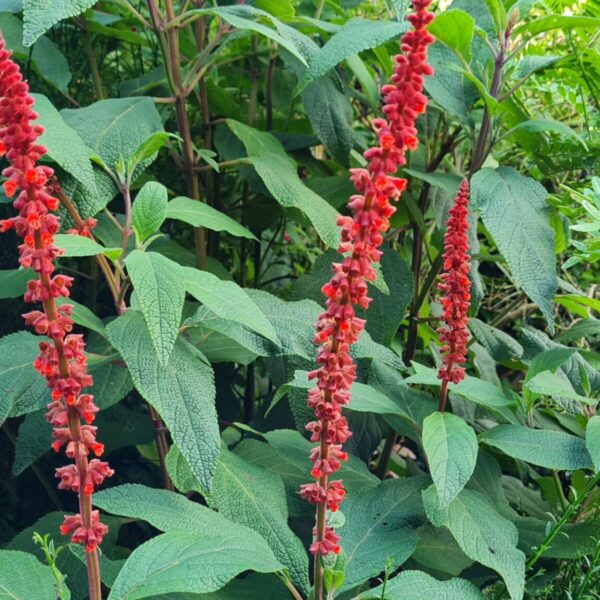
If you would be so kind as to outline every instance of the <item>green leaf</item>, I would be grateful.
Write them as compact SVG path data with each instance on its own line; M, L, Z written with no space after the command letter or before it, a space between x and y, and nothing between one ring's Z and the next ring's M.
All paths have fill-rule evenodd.
M548 207L545 201L547 193L544 187L536 181L520 174L514 168L500 167L496 169L484 169L476 173L472 180L472 198L473 208L482 212L483 221L502 254L506 259L516 283L540 308L547 321L550 331L554 330L552 307L552 301L558 285L555 264L555 247L554 234L548 218Z
M487 498L475 491L464 489L449 506L441 521L434 524L447 527L465 554L474 560L496 571L502 576L512 600L522 600L525 574L525 555L517 549L518 535L516 527L508 520L499 514ZM431 500L437 501L437 495L424 494L425 508L429 517L437 520L440 515L435 515L436 507L431 505Z
M323 241L333 247L337 247L339 240L339 232L336 222L338 212L323 199L303 184L298 175L295 163L288 157L280 143L275 137L268 133L262 132L232 120L227 120L227 124L236 136L242 141L257 172L269 191L280 205L286 208L297 208L306 215Z
M162 364L167 364L177 336L182 314L185 292L182 268L172 261L157 253L135 250L128 255L125 263L152 340L156 354Z
M581 144L585 150L589 150L587 144L585 141L577 132L567 125L559 121L548 119L534 119L521 122L513 127L501 137L505 138L518 131L535 132L553 132L565 137L571 137Z
M93 331L106 338L106 330L102 320L98 317L89 309L85 306L69 298L57 298L56 301L57 307L66 304L73 306L73 312L71 317L75 323Z
M421 571L408 570L403 572L379 586L367 592L364 592L358 597L363 600L484 600L482 593L471 583L463 579L454 578L444 581L439 581Z
M523 354L523 348L513 337L502 331L476 318L471 318L469 322L469 327L477 340L489 353L496 361L501 362L520 358Z
M133 203L132 214L132 225L139 243L143 242L147 238L158 231L166 218L168 197L167 190L163 185L157 182L151 181L145 184L138 193Z
M46 96L39 94L33 94L35 101L34 111L39 115L38 123L44 127L44 132L38 142L47 149L47 155L63 169L83 185L89 194L97 194L96 183L92 166L89 157L90 151L84 143L78 133L66 124L62 116Z
M76 234L56 234L55 241L56 246L64 251L64 256L69 257L79 257L94 256L102 254L107 256L112 259L118 258L122 252L121 248L106 248L90 238Z
M134 97L102 100L83 108L73 109L62 109L61 114L67 124L77 132L88 147L101 158L102 162L112 171L121 160L129 160L143 142L156 132L163 130L162 121L152 99L148 97ZM146 166L152 161L149 159L142 164Z
M170 138L181 140L178 135L163 131L157 131L149 136L146 140L143 141L132 155L128 162L127 169L128 174L132 174L138 166L149 160L153 161L161 148L164 147L167 142Z
M252 465L223 447L218 469L213 482L213 491L207 498L208 504L230 520L253 529L263 536L273 551L275 557L289 569L291 577L295 584L307 593L309 585L308 574L308 557L301 541L291 530L287 524L288 514L284 484L280 477L261 468Z
M40 338L26 331L22 331L0 338L0 423L3 423L7 416L18 416L38 409L50 400L49 393L46 383L33 368L33 362L39 352L38 346Z
M339 529L345 554L347 559L343 589L350 589L385 570L387 561L391 562L391 569L394 570L408 559L416 547L418 538L413 527L421 521L424 516L421 498L421 491L426 481L425 477L410 477L410 478L384 481L377 487L364 490L349 497L343 505L345 524Z
M471 47L474 31L475 22L472 16L467 13L460 10L449 10L439 14L429 27L429 31L434 35L436 39L441 41L453 51L467 63L469 63L471 58Z
M534 393L552 397L556 399L567 399L572 400L586 404L596 404L596 400L581 395L576 392L569 380L563 373L554 373L551 371L544 371L529 379L526 385L527 389Z
M525 20L522 25L515 29L514 35L518 35L522 33L528 33L534 36L544 32L556 29L566 30L573 28L586 28L597 29L600 25L600 18L584 16L577 16L559 15L550 15L531 20Z
M0 550L0 598L7 600L47 600L55 597L55 579L49 567L39 562L35 556L24 552L11 550Z
M28 280L29 281L37 278L37 274L31 269L10 269L6 270L0 270L0 300L14 298L22 296L26 292Z
M477 461L478 447L476 434L470 426L461 418L449 413L436 412L426 418L423 424L423 445L430 468L430 472L439 497L441 508L446 508L465 486L473 473Z
M23 0L24 26L23 43L27 46L31 46L37 39L54 25L64 19L77 16L84 12L94 4L94 0Z
M223 534L210 536L198 533L187 533L178 531L159 535L135 549L120 572L111 590L108 600L136 600L153 596L163 593L184 592L206 593L218 590L237 575L248 570L266 573L280 570L283 566L270 555L258 553L254 545L238 534Z
M279 346L279 340L276 332L269 320L249 296L246 291L235 283L230 281L224 281L207 272L192 268L183 268L183 277L186 291L221 318L236 322L265 337Z
M212 368L205 363L202 355L182 339L177 339L168 363L163 366L156 360L153 344L142 315L130 309L122 316L110 323L107 328L110 341L119 352L125 361L135 385L142 397L154 406L165 422L175 442L180 448L192 471L205 490L210 490L219 455L220 441L218 422L214 403L215 391Z
M348 57L364 50L370 49L381 45L393 38L399 38L408 28L408 24L394 21L372 20L367 20L359 18L352 18L339 29L318 52L311 57L308 67L294 93L299 94L305 89L308 84L326 74L339 63Z
M538 466L556 470L573 470L591 467L592 461L586 447L583 439L560 431L536 430L517 425L500 425L492 429L481 436L480 441L499 449L504 453L516 459L525 461Z
M27 61L40 76L52 85L63 92L67 92L67 87L72 77L67 60L54 43L45 37L40 38L32 50L23 45L23 26L20 20L11 14L5 13L0 13L0 28L6 44L16 58Z
M290 19L295 16L295 8L291 0L256 0L256 7L265 11L279 18Z
M215 231L225 231L235 236L255 240L256 238L253 233L230 217L203 202L184 197L176 197L169 202L167 206L167 218L183 221L195 227L203 227Z
M442 573L452 576L457 576L464 570L472 565L473 561L464 554L450 533L446 528L436 528L432 525L428 525L419 529L419 539L417 548L411 557L417 564L433 572Z
M596 472L600 471L600 415L594 415L589 421L586 427L586 447L591 457Z

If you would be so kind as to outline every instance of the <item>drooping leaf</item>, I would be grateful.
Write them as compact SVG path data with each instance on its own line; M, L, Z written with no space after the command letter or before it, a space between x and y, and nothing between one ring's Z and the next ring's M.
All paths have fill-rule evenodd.
M469 327L475 336L477 340L489 353L496 361L500 362L520 358L523 353L523 348L513 337L502 331L476 318L471 318L469 322Z
M588 452L591 457L596 472L600 471L600 415L596 415L590 419L586 427L586 447Z
M473 209L481 211L484 224L492 236L500 251L507 261L516 283L540 308L548 323L549 329L553 331L552 301L558 285L555 266L555 247L554 234L548 219L548 208L545 200L547 193L543 186L534 180L518 173L514 168L500 167L496 169L484 169L475 174L472 180L472 199Z
M94 0L23 0L24 28L23 43L27 46L31 46L37 39L54 25L64 19L77 16L84 12L94 4Z
M592 462L583 439L560 431L542 430L536 430L517 425L500 425L487 432L481 437L481 441L500 450L511 457L536 465L557 470L573 470L591 467Z
M359 597L362 600L431 600L435 598L435 600L484 600L483 594L471 583L463 579L454 578L444 581L438 581L426 573L420 571L408 570L401 573L387 581L385 585L381 585L367 592L363 592Z
M37 277L36 273L31 269L9 269L5 270L0 270L0 300L15 298L23 295L26 290L28 281Z
M576 392L569 380L562 372L554 373L550 371L542 371L526 382L527 389L537 394L548 396L558 400L562 399L573 400L579 403L588 404L595 404L596 400L581 395Z
M106 338L106 332L105 327L101 319L97 316L87 307L73 300L69 297L63 298L61 297L56 300L57 307L67 303L73 307L73 311L71 317L75 323L93 331Z
M477 459L478 447L476 434L470 426L461 418L453 414L436 412L426 418L423 424L423 445L430 468L431 475L439 497L441 509L447 507L450 503L460 492L466 484L474 471Z
M447 526L464 553L472 559L496 571L502 576L512 600L521 600L523 596L525 573L525 555L517 549L518 535L516 527L508 520L499 514L489 500L484 496L472 490L464 489L452 502L446 510L440 510L437 504L437 494L424 493L424 505L430 519L437 526Z
M177 336L182 314L185 294L185 287L183 283L183 272L179 265L157 253L135 250L128 255L125 263L135 291L145 321L157 355L162 364L167 364Z
M417 536L414 527L423 521L424 516L421 498L421 491L426 483L425 477L412 477L407 479L391 480L384 481L377 487L368 489L349 497L343 505L345 524L339 530L346 559L345 581L342 589L350 589L369 578L375 576L386 569L386 560L390 561L393 570L404 563L416 548Z
M161 183L150 181L145 184L138 193L133 203L132 214L132 224L137 239L140 243L159 230L167 215L167 207L168 197L167 190Z
M187 592L206 593L218 590L240 573L249 570L266 573L280 570L283 566L269 554L258 554L256 547L239 534L222 534L209 536L205 534L176 531L159 535L135 549L128 559L117 577L107 600L137 600L163 594L178 592Z
M393 38L399 38L408 28L407 23L402 22L378 20L367 20L360 18L352 18L343 25L328 41L322 48L311 57L308 67L302 79L297 86L296 93L298 94L304 90L308 84L324 75L346 58L367 49L373 48L383 44Z
M179 446L193 473L206 490L210 490L219 455L220 441L218 422L214 403L215 391L212 369L206 364L203 355L179 337L176 341L168 363L162 366L157 359L153 343L142 315L130 309L122 316L110 323L107 329L110 341L119 352L125 361L135 385L142 397L154 406L165 422L175 442Z
M8 600L47 600L55 597L55 579L49 567L40 563L34 555L23 552L12 550L0 550L0 598Z
M185 288L191 295L221 318L235 322L263 336L275 344L279 345L277 334L273 326L261 310L242 288L232 281L224 281L208 272L186 267L182 271Z
M254 235L246 228L228 216L205 203L181 196L173 199L167 204L167 218L183 221L196 227L203 227L215 231L224 231L238 237L243 237L249 239L256 239Z

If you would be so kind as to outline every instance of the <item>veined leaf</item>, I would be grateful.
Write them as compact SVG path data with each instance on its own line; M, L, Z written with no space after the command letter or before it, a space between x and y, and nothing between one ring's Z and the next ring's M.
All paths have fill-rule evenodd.
M7 270L0 270L0 299L6 299L15 298L23 295L27 288L28 281L37 278L37 274L31 269L9 269Z
M475 22L472 16L461 10L454 9L446 11L440 13L429 27L430 32L439 40L451 49L467 63L469 63L471 58L471 47L474 31Z
M587 144L583 138L574 130L567 125L559 121L547 119L534 119L519 123L503 135L502 138L507 137L517 131L538 132L553 132L566 137L570 137L576 140L587 150L588 148Z
M580 15L561 15L555 14L532 20L527 20L520 26L515 29L514 34L528 33L535 36L541 33L555 29L588 28L597 29L600 25L600 18L591 17Z
M31 46L37 39L54 25L64 19L77 16L84 12L94 4L94 0L23 0L24 26L23 43L27 46Z
M600 415L596 415L589 420L586 429L586 447L591 457L596 472L600 471Z
M47 600L55 597L55 579L49 567L41 563L34 555L19 551L11 550L0 550L0 598L8 600Z
M138 193L133 203L132 214L132 225L139 243L140 243L159 230L167 215L167 205L168 197L167 190L161 183L150 181L145 184Z
M56 246L64 251L64 256L69 257L79 257L94 256L102 254L112 259L118 258L122 252L121 248L106 248L90 238L76 234L56 234L55 241Z

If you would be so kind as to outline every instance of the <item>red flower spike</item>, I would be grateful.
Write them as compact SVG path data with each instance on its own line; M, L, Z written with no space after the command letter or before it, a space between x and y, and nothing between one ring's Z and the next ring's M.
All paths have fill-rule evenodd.
M318 481L301 486L300 495L309 502L317 505L317 525L314 531L315 539L309 550L316 555L340 552L339 538L331 527L325 525L325 508L335 512L346 495L341 481L329 481L329 477L339 469L348 456L341 449L351 434L341 408L350 403L350 389L356 377L356 367L350 354L350 348L359 338L366 323L355 315L355 306L367 309L371 300L368 296L368 283L377 279L374 264L380 261L383 235L389 228L389 220L396 210L392 203L399 199L407 184L407 180L395 177L397 170L406 163L406 152L416 148L418 140L415 122L419 114L425 111L427 100L423 93L424 76L432 74L433 70L426 63L428 46L434 39L425 29L434 17L427 10L431 0L413 0L414 13L408 17L413 29L402 37L402 54L396 57L392 83L382 87L384 102L383 111L387 118L375 118L372 123L379 144L363 153L368 167L351 169L351 179L358 193L350 198L348 206L352 216L340 216L337 221L342 233L339 251L345 258L332 266L333 276L321 289L326 299L325 308L316 325L317 369L309 373L309 380L316 380L317 386L309 391L307 403L317 418L306 426L316 444L309 455L313 465L311 474Z
M6 179L3 184L5 195L15 198L13 205L18 215L0 222L0 233L13 229L24 241L19 247L21 266L35 270L39 277L28 282L24 300L29 303L41 303L43 310L33 310L24 315L25 323L49 339L39 343L40 353L33 366L46 379L51 391L52 402L48 406L47 420L54 427L52 449L58 453L64 446L66 456L73 459L74 463L57 469L56 476L60 479L59 488L80 494L81 514L66 517L61 529L63 535L72 534L72 541L83 545L88 553L93 552L109 529L99 521L99 511L92 511L91 494L113 471L106 462L87 458L90 451L100 457L105 447L96 440L96 428L90 425L98 410L91 395L81 392L93 383L88 371L82 336L73 334L72 306L64 303L58 308L55 298L68 297L73 278L55 273L54 261L62 252L54 245L54 237L60 228L60 219L51 212L58 210L59 202L52 194L58 186L51 168L37 163L47 150L36 142L44 129L32 123L39 117L32 109L34 101L17 65L11 57L0 34L0 156L5 156L10 165L1 173ZM94 218L86 222L87 233L95 224ZM94 583L100 589L100 579Z
M453 206L450 210L445 237L444 270L437 288L444 293L440 299L443 307L442 325L438 330L442 344L443 362L438 374L439 379L446 382L459 383L465 376L465 370L461 365L465 363L468 352L467 344L469 339L467 314L471 298L471 282L469 276L470 264L468 232L469 226L468 220L469 184L465 179L460 186Z

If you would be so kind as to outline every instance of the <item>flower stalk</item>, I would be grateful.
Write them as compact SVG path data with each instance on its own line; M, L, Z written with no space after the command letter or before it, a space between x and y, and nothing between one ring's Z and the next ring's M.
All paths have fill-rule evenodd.
M41 303L43 310L33 310L23 315L26 323L48 339L39 343L40 353L33 366L46 380L51 391L51 402L48 406L47 420L54 427L52 449L58 452L64 447L66 456L74 462L55 471L60 481L57 488L74 491L79 496L79 513L65 517L60 529L63 535L71 534L71 542L83 545L86 552L90 600L101 600L101 585L97 548L108 529L99 519L98 510L92 510L92 496L94 489L114 473L109 464L88 455L101 456L105 446L96 440L96 428L92 423L98 410L91 395L82 392L94 382L88 372L83 337L73 333L72 304L57 305L56 299L69 296L73 278L55 272L54 262L62 253L54 244L54 236L60 229L60 219L53 213L59 208L59 200L51 195L53 170L37 163L47 150L37 142L44 128L33 123L38 117L32 108L34 101L18 67L0 35L0 156L5 156L10 165L1 172L6 179L2 186L7 197L16 197L13 204L19 215L0 221L0 233L13 229L23 241L19 248L21 266L35 270L38 277L29 282L24 298L27 303Z
M358 193L350 198L348 206L352 216L339 216L338 223L342 231L339 251L344 257L341 263L334 263L332 279L321 288L326 298L326 308L319 318L315 342L318 346L317 358L318 368L308 376L318 383L308 394L308 404L317 418L306 426L316 444L309 455L314 467L311 472L315 482L300 487L300 496L316 506L316 524L313 531L314 541L310 548L314 558L314 599L323 599L323 556L340 553L339 537L327 522L327 509L335 513L346 494L341 480L331 480L348 456L341 447L351 435L346 418L342 414L342 407L350 403L352 385L356 378L356 366L350 354L350 348L358 339L366 323L355 315L355 306L367 309L371 300L368 295L368 283L376 279L375 265L380 259L384 232L388 230L390 217L396 210L392 203L399 199L407 184L407 180L393 176L406 162L406 153L418 146L416 118L426 110L427 100L423 93L424 76L431 75L434 70L427 63L427 47L435 40L426 29L435 16L426 10L432 0L413 0L413 13L407 17L413 28L402 37L402 53L395 58L395 67L391 83L382 87L384 102L383 111L387 118L374 118L372 125L379 143L363 153L368 163L366 168L351 169L351 179Z
M471 297L471 282L469 277L470 263L468 232L469 226L468 220L469 184L465 178L460 186L452 208L450 209L444 243L445 249L443 256L443 271L437 288L444 293L440 300L443 306L442 325L437 331L443 344L441 351L443 355L443 362L437 375L442 382L440 393L439 409L442 413L446 408L449 382L458 383L465 378L465 370L461 365L465 363L468 351L468 313Z

